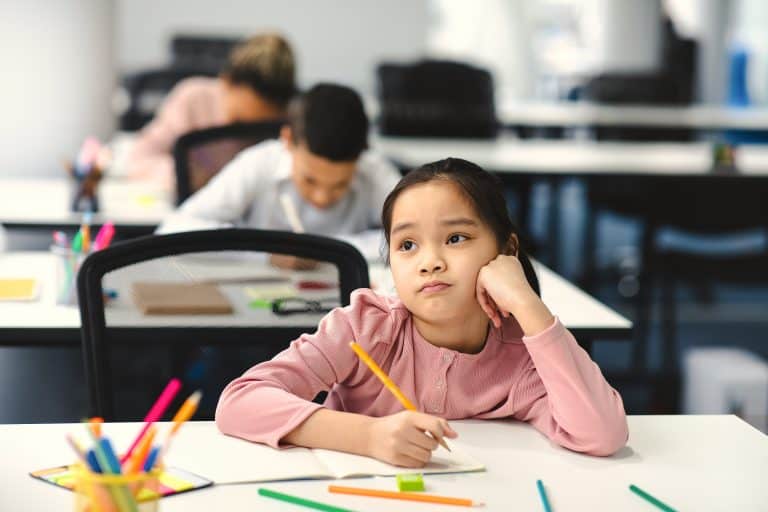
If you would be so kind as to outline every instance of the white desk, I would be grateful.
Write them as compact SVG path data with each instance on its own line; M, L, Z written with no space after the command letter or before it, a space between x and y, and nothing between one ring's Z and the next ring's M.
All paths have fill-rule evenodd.
M553 445L528 425L510 421L452 421L463 443L471 447L471 455L486 465L487 472L449 475L426 475L425 480L429 491L436 494L471 498L485 502L487 512L519 510L543 511L535 486L536 479L543 480L554 511L593 511L652 512L655 508L629 491L628 484L635 484L680 511L731 511L756 512L768 510L768 438L735 416L631 416L629 444L613 457L599 458L576 454ZM65 432L81 433L83 426L70 424L39 424L35 425L0 425L0 452L4 455L0 468L0 510L46 511L71 509L74 498L70 492L30 478L27 472L73 461L72 453L64 440ZM223 485L163 499L160 511L258 511L309 510L257 496L257 488L263 487L355 510L435 512L461 509L453 507L329 494L326 489L331 480L257 484ZM194 460L195 444L217 434L212 423L195 422L183 427L169 455L169 462L179 461L205 467L205 461ZM120 448L138 431L138 423L105 424L104 430ZM392 478L341 480L340 485L397 489Z
M610 105L585 102L522 102L501 100L497 106L497 116L503 125L552 126L568 126L614 125L652 127L712 129L768 130L768 108L734 108L725 106L707 105L673 106L647 105Z
M72 199L72 182L65 178L0 178L0 223L15 227L40 227L54 229L65 227L77 227L82 221L82 213L72 213L70 208ZM152 231L173 208L171 194L155 185L123 179L111 179L107 178L100 183L98 192L101 211L93 217L93 223L98 225L110 219L118 228L143 228Z
M567 175L628 175L669 177L676 176L716 176L711 173L711 146L706 143L652 143L604 142L569 140L521 140L505 134L493 140L444 139L391 137L376 136L371 138L371 146L399 164L411 168L451 156L466 159L488 170L501 174L521 174L530 176ZM768 146L742 146L736 150L736 164L740 171L734 177L768 177Z
M584 101L571 102L567 101L522 101L502 98L496 101L496 114L500 123L507 126L556 127L572 127L602 125L607 126L628 126L666 128L689 128L701 130L733 129L738 130L768 130L768 108L761 107L745 108L738 108L716 105L695 104L683 106L646 105L642 104L624 105L601 104ZM380 113L379 101L374 97L368 95L365 99L366 112L374 120Z
M32 302L0 302L0 343L55 343L60 342L77 343L80 336L80 317L77 307L56 305L55 275L56 271L56 261L53 255L47 252L8 252L0 255L0 276L34 276L42 282L40 299ZM577 338L627 337L631 333L632 322L587 294L541 264L536 264L544 301ZM178 317L178 322L183 325L242 326L291 326L304 325L307 330L314 330L321 316L308 314L279 317L263 310L254 310L236 305L236 314ZM169 325L169 317L148 317L140 315L130 306L127 292L118 299L126 303L107 317L108 325L126 327L145 327L153 325ZM387 290L390 286L388 279L389 273L381 266L371 266L372 282L379 283ZM245 301L244 294L240 291L241 300Z

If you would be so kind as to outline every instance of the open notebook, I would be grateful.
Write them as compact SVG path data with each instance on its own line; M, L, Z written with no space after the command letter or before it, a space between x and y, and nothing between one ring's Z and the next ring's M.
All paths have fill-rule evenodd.
M198 436L190 429L175 443L173 453L169 455L169 463L180 465L219 484L306 479L329 479L368 476L393 476L413 470L391 465L371 458L328 450L295 447L277 450L262 444L252 443L221 434ZM462 452L460 443L450 441L452 453L438 447L429 464L417 472L425 474L485 471L485 466Z

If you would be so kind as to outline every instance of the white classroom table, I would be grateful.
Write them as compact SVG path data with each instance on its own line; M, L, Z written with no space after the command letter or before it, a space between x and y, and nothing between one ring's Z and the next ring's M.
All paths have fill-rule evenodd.
M598 125L609 126L613 125L647 127L690 128L703 130L722 129L747 130L768 130L768 108L739 108L724 106L697 104L686 106L638 105L612 105L587 102L526 102L501 100L497 106L497 116L503 125L550 126L583 126Z
M14 178L0 177L0 223L12 227L21 227L58 229L78 227L81 223L83 214L71 212L72 190L72 181L66 177L56 178ZM98 192L101 211L93 216L93 224L99 225L108 220L112 221L118 228L139 229L151 232L173 209L173 198L171 193L154 184L119 178L105 178L99 185Z
M712 144L698 142L676 143L600 142L568 139L522 140L508 134L491 140L451 139L371 136L371 146L399 164L410 168L451 156L465 159L498 174L521 174L531 176L548 176L585 175L598 177L602 175L629 175L663 177L712 176ZM739 172L734 177L768 177L768 146L738 146L735 156Z
M683 105L613 104L602 104L585 101L523 101L501 97L496 101L496 115L500 123L505 126L556 127L613 126L630 126L656 128L688 128L700 130L717 130L721 129L744 130L768 130L768 108L760 107L741 108L718 105L702 104ZM377 98L368 95L365 100L366 111L373 120L380 114L380 108Z
M486 466L486 472L424 476L429 493L468 498L484 502L486 512L543 511L536 489L535 480L542 479L554 511L594 511L651 512L657 509L628 490L628 484L635 484L680 511L726 511L759 512L768 510L768 437L735 416L629 416L630 439L625 447L609 458L592 457L571 452L554 445L528 425L512 421L453 420L452 424L469 454ZM82 424L38 424L34 425L0 425L0 482L0 510L23 510L30 512L73 509L74 494L30 477L27 472L72 462L74 457L64 440L65 433L82 434ZM163 499L159 511L294 511L311 510L258 496L257 489L262 487L354 510L374 512L439 512L462 508L327 493L328 483L395 490L394 478L368 478L337 481L325 480L220 485ZM205 461L195 457L196 447L218 434L212 422L193 422L184 426L169 453L168 462L190 470L207 467ZM105 424L104 430L119 447L124 447L140 428L137 423Z
M52 254L44 251L10 252L0 254L0 277L17 277L32 276L38 279L42 285L38 300L27 302L0 302L0 344L77 343L80 337L80 316L76 306L57 305L55 284L57 260ZM626 338L631 334L632 322L595 299L540 263L535 262L544 301L576 337L592 340L600 338ZM178 325L304 327L313 331L322 315L301 314L281 317L263 310L254 310L237 302L247 302L242 290L226 291L235 307L235 315L210 315L145 317L132 307L127 293L120 293L115 310L107 309L107 323L111 326L129 327L168 326L178 321ZM389 273L383 266L372 264L370 280L385 289L391 289Z

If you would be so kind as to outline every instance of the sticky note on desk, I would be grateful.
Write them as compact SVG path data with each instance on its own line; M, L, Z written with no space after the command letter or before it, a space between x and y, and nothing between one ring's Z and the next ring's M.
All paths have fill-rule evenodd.
M425 487L422 474L397 474L396 479L399 492L417 492L424 491Z
M30 301L37 299L38 289L38 281L33 278L0 278L0 301Z

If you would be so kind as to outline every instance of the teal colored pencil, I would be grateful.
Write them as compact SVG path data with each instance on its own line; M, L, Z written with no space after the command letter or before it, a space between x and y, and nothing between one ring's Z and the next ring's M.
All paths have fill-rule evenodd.
M677 512L677 510L664 503L658 499L632 484L628 486L630 490L645 500L654 505L665 512Z
M545 489L543 485L542 480L538 479L536 482L537 487L544 511L547 512L552 512L552 511Z
M258 494L262 496L271 498L293 504L327 512L354 512L352 510L305 499L298 497L281 493L263 488L258 488Z

